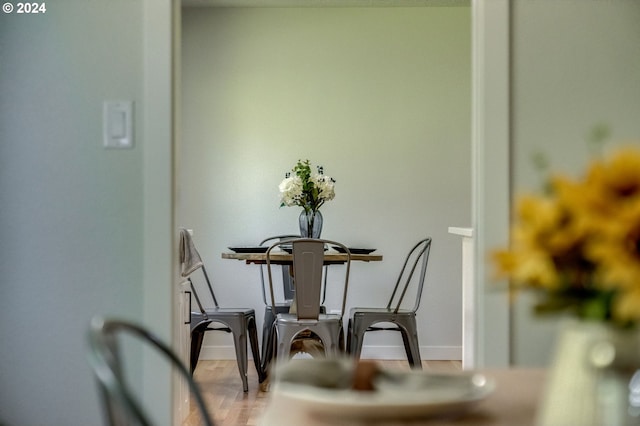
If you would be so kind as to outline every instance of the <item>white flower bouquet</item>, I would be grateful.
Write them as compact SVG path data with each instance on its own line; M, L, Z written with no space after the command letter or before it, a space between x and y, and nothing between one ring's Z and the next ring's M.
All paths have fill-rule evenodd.
M334 188L335 180L329 176L325 175L322 165L317 167L317 173L312 174L309 160L302 161L300 159L290 173L287 173L285 179L279 184L279 188L281 199L281 206L301 206L307 213L317 212L326 201L332 200L335 196L335 192Z

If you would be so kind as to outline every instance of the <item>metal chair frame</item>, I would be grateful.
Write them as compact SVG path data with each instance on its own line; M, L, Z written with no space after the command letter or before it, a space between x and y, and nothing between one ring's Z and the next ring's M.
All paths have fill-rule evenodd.
M271 253L275 248L280 247L284 244L291 244L293 257L293 273L296 289L295 294L296 308L295 313L278 313L272 329L274 342L273 351L280 363L288 360L291 354L291 345L293 341L302 337L301 333L310 332L321 340L326 356L336 356L339 352L344 350L344 331L342 322L345 309L348 290L351 259L351 254L348 248L341 243L329 240L321 239L300 238L292 241L279 241L270 246L266 253L266 261L272 307L275 309L276 304L274 292ZM324 256L325 248L327 244L341 247L347 255L341 305L339 313L326 314L321 312L321 298L323 283Z
M347 351L355 360L360 358L365 333L369 331L391 330L400 332L402 337L409 364L414 368L422 368L417 331L416 314L422 297L432 240L431 238L425 238L417 243L409 252L405 260L388 302L385 308L367 308L355 307L350 310L347 331ZM401 306L418 265L421 267L417 285L416 297L412 308L404 310ZM376 327L377 323L392 323L390 327Z
M205 308L202 303L191 277L188 280L198 307L199 311L191 311L191 348L190 352L191 372L195 370L199 357L205 333L211 331L220 331L232 334L234 342L237 363L243 386L244 393L248 391L248 382L247 373L248 367L247 344L247 335L248 335L255 366L260 382L264 380L265 376L262 369L257 331L255 312L254 308L221 308L218 303L205 267L202 265L201 269L214 304L214 308ZM214 327L214 323L223 324L223 327Z
M278 305L286 306L288 307L293 299L295 292L292 278L289 270L288 265L282 265L282 277L284 301L279 302ZM300 235L290 234L285 234L281 235L278 235L266 238L261 241L259 245L262 246L273 241L289 241L295 239L300 238ZM270 301L267 301L267 283L264 276L264 265L260 264L260 275L262 295L263 301L266 306L271 307ZM268 245L274 244L272 243Z
M282 291L284 300L280 300L273 305L271 301L267 301L268 282L265 279L265 265L261 264L259 269L261 284L262 296L264 304L264 316L262 332L262 345L261 349L262 365L263 371L270 360L271 355L268 351L272 344L271 339L272 334L271 329L278 313L288 313L293 299L295 295L294 283L290 273L289 265L281 265L282 273ZM287 241L300 238L300 235L288 234L284 234L266 238L260 242L260 246L273 241Z
M232 334L234 342L237 363L242 382L244 392L248 392L248 379L247 375L248 367L247 340L248 336L254 363L261 383L266 377L262 368L256 322L255 310L251 308L226 308L220 307L204 263L202 263L187 277L195 300L198 307L198 311L191 310L190 323L190 333L191 337L190 356L191 372L194 372L198 361L205 333L211 331L220 331ZM201 295L199 295L192 279L193 275L199 268L202 272L207 289L214 306L205 308ZM216 327L211 324L222 324L224 327Z
M88 334L89 350L87 356L98 386L105 416L105 424L112 426L131 425L151 426L153 424L149 416L126 382L122 359L119 348L119 335L127 334L137 338L155 349L169 361L172 366L187 383L201 415L202 424L206 426L213 426L214 422L208 412L203 398L189 371L173 351L154 334L141 326L126 321L94 317L91 322Z
M265 272L266 266L260 263L260 275L262 296L265 307L263 324L261 354L263 370L270 361L272 354L269 348L273 347L272 346L271 336L272 337L271 329L278 313L288 313L295 295L295 289L293 279L291 275L290 265L282 265L282 288L283 300L276 301L275 306L275 311L273 304L267 300L268 284L265 278ZM287 243L295 239L302 238L298 235L290 234L283 234L269 237L261 241L259 245L261 246L273 241L286 241ZM328 265L325 265L325 270L323 292L321 303L324 304L326 297L326 285L328 274ZM321 313L325 313L327 308L321 305Z

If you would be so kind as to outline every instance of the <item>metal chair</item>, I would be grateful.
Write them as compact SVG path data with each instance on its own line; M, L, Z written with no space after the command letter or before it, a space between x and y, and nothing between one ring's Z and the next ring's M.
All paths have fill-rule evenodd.
M207 410L202 396L190 373L173 351L151 332L142 327L132 323L118 320L106 320L96 316L91 322L88 335L89 350L88 359L97 382L103 406L105 417L105 424L113 426L132 425L150 426L152 423L146 411L128 384L126 378L125 364L119 350L119 336L132 336L140 340L145 344L154 348L169 361L174 368L187 383L202 417L202 424L206 426L213 426L214 424Z
M262 349L261 356L263 364L263 370L270 359L270 354L267 349L271 347L271 329L278 313L288 313L290 309L295 293L293 281L290 271L289 265L281 265L282 273L282 298L276 297L276 302L272 305L271 301L267 301L268 284L265 278L265 267L261 264L259 269L261 284L262 296L265 307L264 314L262 341ZM300 235L288 234L269 237L261 241L259 245L262 246L268 243L272 244L276 241L285 241L300 238Z
M282 271L282 290L281 297L276 296L275 312L270 300L267 300L268 284L265 278L265 265L260 263L260 277L263 301L265 305L262 338L261 355L263 371L266 371L267 366L271 360L273 343L271 339L272 336L271 329L278 313L289 313L295 294L295 288L291 272L290 265L281 265ZM299 235L289 234L283 234L266 238L260 242L260 246L277 241L290 241L301 237ZM325 265L323 293L320 310L321 313L325 313L327 308L323 305L326 295L326 282L328 275L328 265Z
M328 240L301 238L287 242L277 242L270 246L266 253L266 261L272 308L276 309L274 290L271 253L276 248L286 244L291 246L293 261L292 267L295 286L294 304L290 312L277 314L272 330L274 342L273 350L280 363L288 360L291 355L291 346L294 341L303 338L316 338L320 340L326 356L337 356L339 352L344 350L344 343L343 314L345 310L350 270L351 254L348 248L340 243ZM342 247L347 256L341 299L340 310L334 313L328 314L321 312L321 298L323 283L323 272L325 249L326 244Z
M233 337L237 362L243 385L244 392L248 392L248 384L247 371L248 367L247 344L247 335L248 335L254 362L260 382L264 381L265 375L261 366L259 346L256 324L255 310L251 308L224 308L220 307L205 267L194 245L190 235L186 229L181 229L180 234L181 243L180 260L183 266L182 275L187 277L199 310L197 311L191 310L190 326L191 334L190 360L192 374L196 367L204 338L205 333L209 331L220 331L231 333ZM192 274L199 269L201 270L213 307L205 307L192 279ZM191 263L193 267L184 268L187 261ZM215 327L211 324L222 324L224 327Z
M432 238L425 238L419 242L409 251L388 302L386 308L369 308L355 307L350 310L347 334L347 351L355 360L360 358L365 333L369 331L389 330L401 332L402 337L409 364L414 368L422 369L417 331L416 318L416 312L419 306L423 290ZM401 306L413 278L418 265L422 266L417 281L417 289L412 309L401 308ZM379 323L391 323L389 327L375 327Z

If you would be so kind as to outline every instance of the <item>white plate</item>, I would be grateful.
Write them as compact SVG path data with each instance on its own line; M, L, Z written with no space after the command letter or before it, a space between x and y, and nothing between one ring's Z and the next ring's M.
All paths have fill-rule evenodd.
M384 420L448 416L453 415L458 416L465 413L494 390L495 381L481 374L468 372L447 374L411 371L385 374L375 381L376 391L358 391L347 389L324 388L300 383L280 382L274 391L287 398L312 415L327 418Z

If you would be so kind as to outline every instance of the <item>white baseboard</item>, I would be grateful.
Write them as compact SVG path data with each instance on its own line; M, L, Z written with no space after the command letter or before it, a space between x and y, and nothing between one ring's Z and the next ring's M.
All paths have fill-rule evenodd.
M364 345L362 351L361 358L368 359L392 360L407 359L403 346L370 346ZM421 346L420 351L422 360L462 360L462 347L458 346ZM200 359L205 360L235 360L235 350L233 346L220 346L208 345L201 348ZM253 359L249 348L248 353L249 359Z
M368 359L394 360L401 359L406 359L406 354L403 346L368 346L366 345L362 347L361 358ZM420 346L420 352L422 360L462 360L462 348L458 346Z

